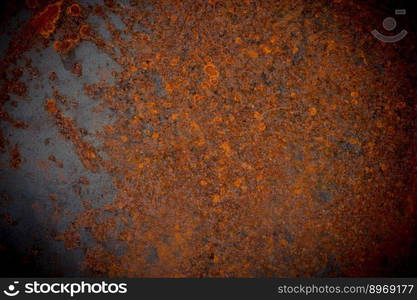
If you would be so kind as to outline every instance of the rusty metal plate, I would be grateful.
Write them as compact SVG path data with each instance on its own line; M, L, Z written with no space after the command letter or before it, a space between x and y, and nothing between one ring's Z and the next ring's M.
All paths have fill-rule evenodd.
M204 277L257 277L404 276L415 274L416 224L416 38L411 15L395 16L389 1L254 1L195 1L112 1L108 0L58 1L29 0L4 2L1 30L0 65L0 254L2 261L2 275L15 276ZM383 43L370 33L375 29L387 35L394 24L391 19L381 22L389 15L396 17L398 27L407 25L408 35L396 43Z

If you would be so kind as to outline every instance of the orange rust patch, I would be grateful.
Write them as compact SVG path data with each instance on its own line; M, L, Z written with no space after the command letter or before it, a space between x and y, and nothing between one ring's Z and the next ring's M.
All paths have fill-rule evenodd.
M61 12L63 1L61 0L49 5L42 11L38 14L30 21L30 25L35 28L37 32L39 32L44 38L48 38L55 30L56 26L56 22L59 20Z
M62 54L66 54L73 49L77 45L79 41L79 37L78 36L74 38L71 38L60 41L59 40L54 42L54 48L58 53Z
M215 204L220 202L221 201L221 197L220 196L216 194L216 195L213 196L213 203L215 203Z
M53 99L48 98L46 101L45 106L46 111L47 111L49 114L54 115L58 113L58 109L56 103Z
M254 50L250 49L245 52L250 56L250 57L254 59L258 58L259 55L258 52L257 52Z
M315 107L311 107L310 109L309 107L309 113L311 116L315 116L317 113L317 109Z
M66 8L66 13L69 15L75 17L77 17L81 15L81 8L79 4L75 3Z
M81 38L87 38L91 36L91 26L87 24L85 24L81 26L79 31Z
M210 79L217 79L217 78L219 75L219 73L217 69L214 64L210 63L204 67L204 70L208 77L210 77Z

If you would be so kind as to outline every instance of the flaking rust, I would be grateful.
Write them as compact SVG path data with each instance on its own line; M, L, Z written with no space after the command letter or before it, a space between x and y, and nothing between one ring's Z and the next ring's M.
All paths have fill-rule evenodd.
M64 1L61 0L47 6L30 21L30 25L39 33L45 38L49 38L50 35L54 32L56 28L56 24L59 19L61 15L62 6Z

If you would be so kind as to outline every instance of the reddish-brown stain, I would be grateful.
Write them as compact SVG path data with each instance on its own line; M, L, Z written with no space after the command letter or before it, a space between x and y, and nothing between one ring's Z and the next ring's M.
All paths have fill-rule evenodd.
M21 157L18 145L14 145L16 146L11 150L10 167L14 169L15 169L19 168L22 162L22 157Z
M77 17L81 15L81 6L76 3L74 3L67 7L66 12L69 15L75 17Z
M63 0L57 1L55 3L47 5L45 8L30 21L30 25L39 33L45 38L48 38L55 30L56 23L60 17L61 12L61 8L63 4Z

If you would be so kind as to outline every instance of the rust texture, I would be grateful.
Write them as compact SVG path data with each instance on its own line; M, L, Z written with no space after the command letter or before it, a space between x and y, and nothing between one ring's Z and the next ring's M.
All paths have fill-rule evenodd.
M43 10L38 14L31 20L30 25L45 38L48 38L55 30L56 26L56 22L60 19L61 9L63 1L58 1L54 3L46 6L44 10Z
M372 1L168 1L135 2L128 9L120 1L105 1L105 5L83 5L82 1L53 1L41 5L36 1L26 1L34 15L27 25L40 34L30 43L51 45L64 61L83 43L91 43L121 66L121 71L99 70L97 83L84 83L83 90L102 111L111 110L116 119L106 124L92 137L101 144L91 144L86 131L65 113L80 100L64 97L58 89L43 99L45 112L78 157L87 172L109 174L115 187L113 201L98 208L74 198L81 209L67 228L53 236L69 250L81 249L85 255L80 265L84 273L96 276L129 277L270 277L317 276L388 276L409 256L416 234L416 170L415 117L417 112L415 78L415 36L411 33L401 45L383 45L369 34L373 26L379 26L383 14L371 9ZM0 130L0 151L11 153L10 167L17 168L23 162L18 148L7 141L7 137ZM6 82L2 99L6 104L8 93L25 98L25 87L18 74ZM11 43L2 64L9 68L30 46ZM58 222L64 212L59 205L60 193L49 196L54 208L51 217ZM105 37L87 19L92 16L104 21L111 38ZM24 130L27 125L13 118L2 108L1 119ZM87 70L78 62L68 67L72 75L81 79ZM82 176L74 187L78 194L92 185L88 178ZM95 246L85 246L80 239L85 229L91 234ZM65 170L65 164L52 154L47 162ZM109 18L112 14L119 17L124 26L118 26ZM16 42L31 31L27 28L16 34ZM59 74L48 74L52 83L59 79Z
M15 146L11 151L10 166L15 169L19 167L22 162L22 159L19 150L18 145L15 145Z

